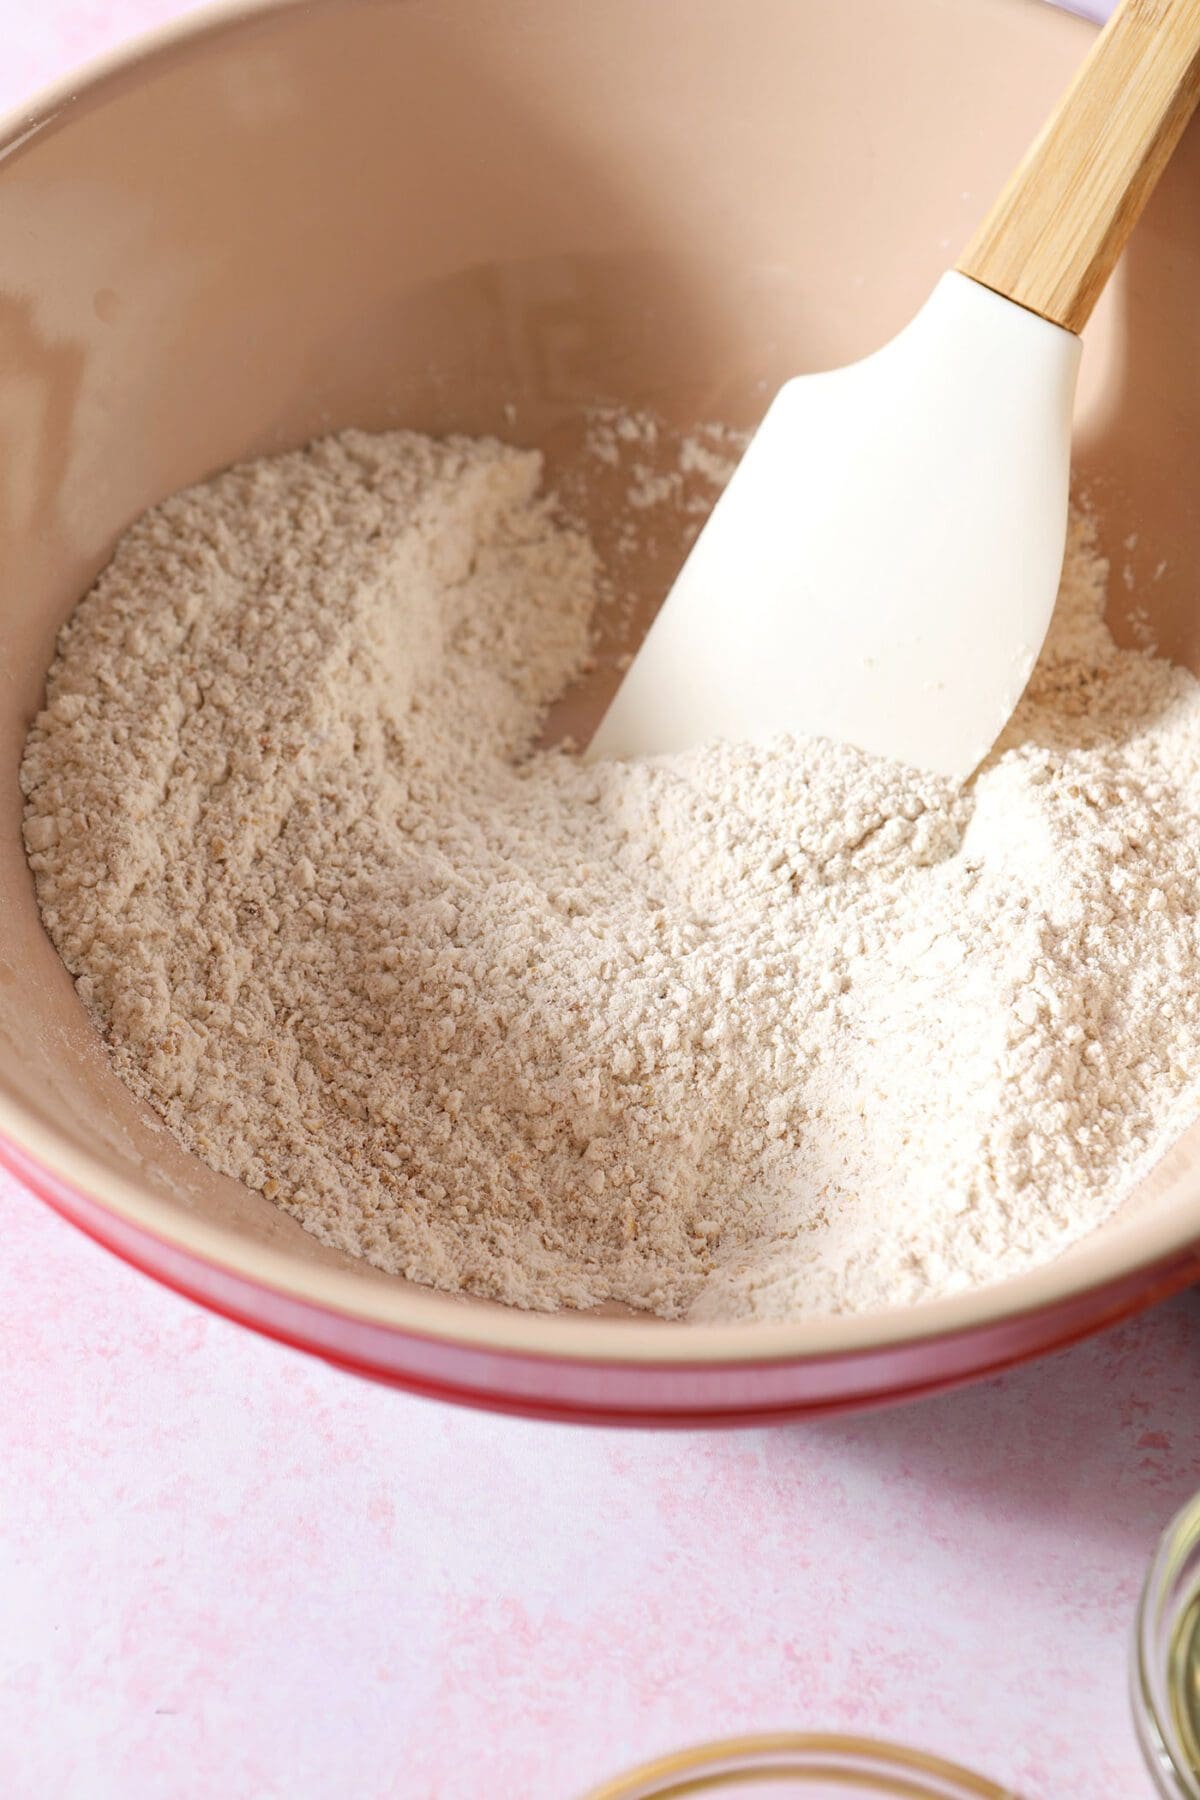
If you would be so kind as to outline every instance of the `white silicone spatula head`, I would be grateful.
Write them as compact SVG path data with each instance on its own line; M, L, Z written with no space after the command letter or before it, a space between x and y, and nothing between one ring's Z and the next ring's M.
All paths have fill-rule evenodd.
M799 378L782 388L714 510L590 746L589 755L650 754L682 749L713 738L760 741L782 734L823 735L956 778L968 775L996 739L1021 694L1045 636L1059 580L1066 529L1071 411L1080 354L1079 332L1200 94L1200 0L1123 0L1068 94L962 259L904 331L881 351L846 369Z
M951 273L900 337L871 357L846 369L795 379L780 391L699 538L593 742L596 753L618 755L675 750L712 738L763 740L788 732L823 735L949 775L965 775L987 751L1022 691L1047 629L1061 568L1066 523L1071 411L1081 340L959 274Z

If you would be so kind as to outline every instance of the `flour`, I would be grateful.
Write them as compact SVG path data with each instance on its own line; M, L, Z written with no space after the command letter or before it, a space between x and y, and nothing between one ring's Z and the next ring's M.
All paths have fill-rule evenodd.
M280 459L236 469L157 508L133 526L67 627L23 761L27 844L44 920L124 1079L206 1163L261 1190L326 1242L422 1282L544 1309L616 1299L676 1317L798 1316L903 1303L993 1280L1049 1259L1111 1215L1138 1172L1200 1104L1200 688L1183 671L1114 645L1101 620L1106 576L1087 520L1075 519L1055 625L1026 697L997 752L966 790L820 740L708 748L640 765L597 765L531 748L543 709L584 664L598 571L587 541L538 496L539 459L496 443L349 433Z

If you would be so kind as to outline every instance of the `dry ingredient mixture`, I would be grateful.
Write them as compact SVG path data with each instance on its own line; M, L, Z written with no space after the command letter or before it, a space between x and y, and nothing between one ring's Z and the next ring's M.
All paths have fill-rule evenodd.
M1106 573L1086 519L1075 519L1056 622L1027 694L1001 745L966 790L821 740L707 748L638 765L585 766L566 753L531 750L545 706L584 665L599 572L587 541L539 495L539 458L495 443L348 432L296 454L237 468L156 508L133 526L67 627L24 758L25 836L45 922L124 1079L205 1162L260 1189L323 1240L419 1281L543 1309L617 1299L673 1317L776 1317L898 1304L988 1281L1047 1259L1106 1219L1149 1158L1197 1108L1200 1061L1200 685L1147 652L1117 650L1102 621Z

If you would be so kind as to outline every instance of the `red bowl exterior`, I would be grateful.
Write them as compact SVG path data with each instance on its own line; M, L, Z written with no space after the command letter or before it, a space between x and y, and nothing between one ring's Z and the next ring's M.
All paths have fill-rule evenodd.
M613 1424L674 1425L754 1424L878 1404L946 1389L1074 1341L1200 1278L1200 1245L1163 1251L1160 1261L1045 1305L880 1347L748 1360L696 1350L685 1360L588 1359L528 1350L502 1350L369 1320L224 1267L124 1218L109 1205L38 1163L27 1151L0 1138L0 1162L81 1230L140 1270L217 1313L374 1380L443 1399L540 1417ZM89 106L97 93L163 49L249 26L277 9L267 0L158 35L35 104L0 127L10 149L30 136L29 119ZM1162 462L1147 462L1150 477L1137 492L1147 506L1161 486ZM1176 302L1180 319L1191 304L1187 262L1178 261L1184 276ZM1188 220L1191 190L1182 176L1177 218ZM1156 424L1170 396L1155 389ZM343 30L350 9L329 8ZM1140 391L1147 391L1148 370L1139 368ZM954 12L950 0L939 0L945 18ZM664 1329L664 1346L682 1341ZM155 456L172 450L165 438ZM36 533L22 541L37 548ZM830 19L842 9L821 9Z
M1062 1347L1117 1322L1200 1279L1200 1249L1055 1304L956 1333L856 1353L780 1360L693 1364L583 1360L488 1350L357 1319L258 1283L193 1255L125 1221L51 1174L10 1143L0 1138L0 1163L64 1218L133 1267L228 1319L364 1377L432 1398L536 1418L609 1425L704 1427L765 1424L913 1399L953 1387Z

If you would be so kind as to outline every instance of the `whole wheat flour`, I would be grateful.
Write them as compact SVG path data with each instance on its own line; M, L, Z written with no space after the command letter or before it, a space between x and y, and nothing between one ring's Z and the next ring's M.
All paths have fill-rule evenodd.
M763 750L721 745L640 765L584 766L564 753L531 750L543 709L583 665L598 571L587 542L538 497L539 458L497 443L349 433L299 453L235 469L156 508L133 527L67 627L25 755L26 839L45 922L123 1077L209 1165L259 1188L325 1241L422 1282L545 1309L615 1298L674 1317L782 1316L901 1303L991 1280L1050 1257L1102 1221L1200 1096L1200 687L1178 668L1114 645L1102 622L1105 576L1087 521L1075 520L1055 627L1026 697L1001 746L966 790L823 741L781 741Z

